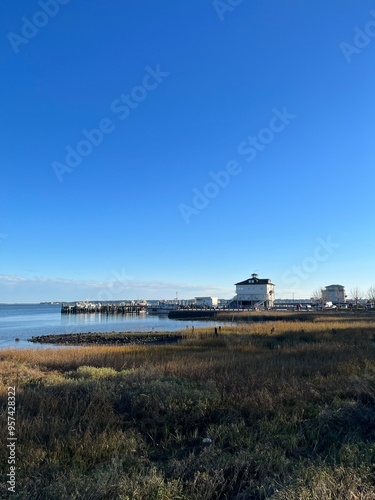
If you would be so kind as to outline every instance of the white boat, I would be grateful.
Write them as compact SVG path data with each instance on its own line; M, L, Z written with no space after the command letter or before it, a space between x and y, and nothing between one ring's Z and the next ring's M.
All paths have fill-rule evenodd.
M149 314L153 314L157 315L162 314L167 314L171 311L173 311L177 309L178 308L176 304L175 303L159 302L159 304L154 306L150 306L146 308L147 313Z

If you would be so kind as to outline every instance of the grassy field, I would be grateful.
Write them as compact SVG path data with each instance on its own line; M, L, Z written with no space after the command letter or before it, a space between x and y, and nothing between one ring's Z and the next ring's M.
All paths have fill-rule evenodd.
M219 336L214 336L212 330L196 329L176 345L158 346L93 346L54 350L6 350L0 352L2 443L7 443L6 410L8 386L16 386L16 418L17 456L16 494L8 497L20 499L156 499L160 500L189 499L375 499L375 323L369 320L322 317L310 322L271 322L223 327ZM3 446L1 452L2 478L9 470L7 449ZM8 498L7 485L3 479L0 490L0 498Z

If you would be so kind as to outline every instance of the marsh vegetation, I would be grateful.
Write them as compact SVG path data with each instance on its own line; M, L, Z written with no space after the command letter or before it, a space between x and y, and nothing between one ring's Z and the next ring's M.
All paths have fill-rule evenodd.
M154 346L92 346L55 350L5 350L0 353L1 397L2 415L6 407L7 386L16 386L17 472L17 499L202 499L348 499L374 499L375 482L375 324L371 321L321 317L309 322L286 321L238 325L223 327L219 336L213 335L212 328L185 332L183 340L176 345ZM1 463L6 465L7 451L1 447ZM0 498L8 498L4 482L0 490ZM7 442L5 420L0 441Z

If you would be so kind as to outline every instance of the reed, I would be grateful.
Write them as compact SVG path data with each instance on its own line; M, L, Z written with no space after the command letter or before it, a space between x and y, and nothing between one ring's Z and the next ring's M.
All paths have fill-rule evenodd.
M158 346L93 346L54 350L5 350L0 353L0 403L4 414L7 385L17 385L17 498L24 499L198 499L202 498L267 499L374 498L375 471L375 323L364 319L354 321L323 317L311 322L279 322L244 324L222 327L219 336L211 328L184 330L184 339L176 345ZM1 463L6 463L6 449L0 451ZM2 442L6 442L5 424L0 431ZM3 483L0 496L6 498L6 491Z

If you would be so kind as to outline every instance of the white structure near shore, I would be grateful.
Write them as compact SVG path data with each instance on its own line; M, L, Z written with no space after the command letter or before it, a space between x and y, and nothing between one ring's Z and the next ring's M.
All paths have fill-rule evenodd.
M326 286L324 290L322 290L322 299L326 302L330 302L333 304L342 304L346 302L346 299L345 290L344 286L336 284Z
M195 297L195 305L198 307L217 307L218 305L218 298L216 297Z
M257 274L253 273L250 278L235 284L236 288L236 295L232 303L239 308L255 308L259 307L272 308L274 304L274 288L275 286L270 279L260 279Z

